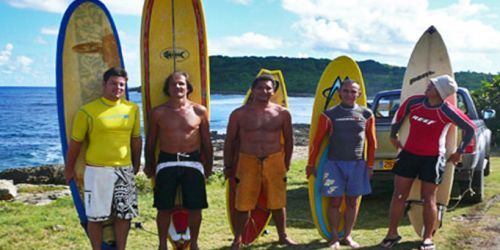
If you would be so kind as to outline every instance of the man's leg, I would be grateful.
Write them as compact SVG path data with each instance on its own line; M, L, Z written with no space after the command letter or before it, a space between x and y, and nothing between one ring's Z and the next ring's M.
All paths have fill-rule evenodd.
M127 239L130 227L130 220L115 218L114 223L114 227L115 237L117 248L119 250L125 250L126 248Z
M245 225L249 217L249 212L247 211L243 212L235 210L235 217L233 222L234 238L231 248L231 249L236 250L240 249L241 247L241 238L244 228Z
M283 208L279 209L275 209L271 210L272 212L272 216L276 225L277 230L279 237L279 242L283 244L290 245L297 245L297 243L287 236L286 231L286 208Z
M157 219L156 219L158 231L159 247L160 250L166 250L167 248L167 243L168 231L170 223L171 214L171 210L158 210L157 213Z
M195 250L199 249L198 244L198 239L200 227L202 219L202 210L200 209L191 209L193 210L189 210L189 224L191 240L190 241L190 248L191 250Z
M351 233L357 218L358 212L358 204L359 196L346 196L346 200L345 221L344 225L345 234L344 239L345 243L352 247L353 248L359 248L360 245L352 239Z
M392 197L390 209L389 222L389 228L386 237L388 239L393 239L399 236L398 231L398 225L404 214L405 204L407 198L414 180L413 178L409 178L400 176L395 174L394 179L394 191Z
M340 223L340 208L342 200L342 197L333 197L329 199L328 212L328 218L330 226L332 230L332 235L330 243L330 247L333 249L339 249L340 247L340 240L337 231L338 228Z
M438 185L433 183L422 181L421 184L421 195L423 202L423 211L424 225L425 231L423 237L425 243L432 243L432 235L434 228L435 221L437 216L436 193Z
M101 249L102 239L102 235L103 229L102 231L102 226L101 222L91 222L89 221L87 225L87 226L89 237L92 247L93 250L99 250Z

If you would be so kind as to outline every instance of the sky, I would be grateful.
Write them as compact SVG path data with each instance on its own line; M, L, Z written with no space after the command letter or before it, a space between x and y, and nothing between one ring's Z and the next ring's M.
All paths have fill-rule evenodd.
M496 0L353 0L345 1L323 0L204 0L203 4L207 29L209 55L242 56L264 56L307 57L332 59L341 55L348 55L358 61L371 59L387 64L405 67L415 44L424 31L432 24L438 29L446 43L454 71L470 71L499 74L500 67L497 63L500 57L500 1ZM59 26L63 15L72 0L0 0L0 86L55 86L55 61ZM129 73L129 86L140 86L140 31L143 0L102 0L112 15L119 34L125 66Z

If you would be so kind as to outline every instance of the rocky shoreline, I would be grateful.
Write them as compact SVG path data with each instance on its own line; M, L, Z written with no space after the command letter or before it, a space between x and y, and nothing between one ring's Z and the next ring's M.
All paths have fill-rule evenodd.
M65 185L66 183L63 174L64 165L46 165L42 166L23 168L15 168L7 169L1 172L0 173L0 179L12 180L14 184L24 183L31 184L44 184ZM309 132L309 124L293 124L294 136L294 149L293 158L294 160L307 158L307 151ZM214 165L215 171L222 169L224 138L225 140L225 134L220 134L214 131L211 134L214 150Z

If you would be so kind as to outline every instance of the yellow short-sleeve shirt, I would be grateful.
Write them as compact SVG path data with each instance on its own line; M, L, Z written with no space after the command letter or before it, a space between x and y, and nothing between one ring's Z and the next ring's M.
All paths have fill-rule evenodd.
M115 167L122 166L128 166L132 164L131 157L131 137L140 137L140 116L139 109L137 105L129 101L120 99L115 102L102 97L83 106L77 113L74 119L72 133L72 139L81 143L88 138L88 146L85 157L87 164L97 166L111 166Z

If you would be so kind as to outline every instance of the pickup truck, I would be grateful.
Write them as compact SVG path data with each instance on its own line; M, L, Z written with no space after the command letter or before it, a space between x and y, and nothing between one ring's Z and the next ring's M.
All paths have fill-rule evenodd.
M490 119L495 117L495 111L491 109L483 110L480 116L477 112L471 96L466 88L459 88L457 92L457 105L475 124L477 128L475 137L465 150L462 162L457 165L455 169L453 190L459 189L461 200L470 203L476 203L481 202L484 196L484 177L490 174L490 154L491 132L486 126L483 119ZM390 135L391 123L396 112L400 105L400 90L390 90L377 93L370 106L376 118L376 130L378 146L375 156L374 173L374 179L377 180L392 178L389 174L395 162L398 152L392 145L389 140ZM460 141L462 133L459 129L458 134L458 140Z

